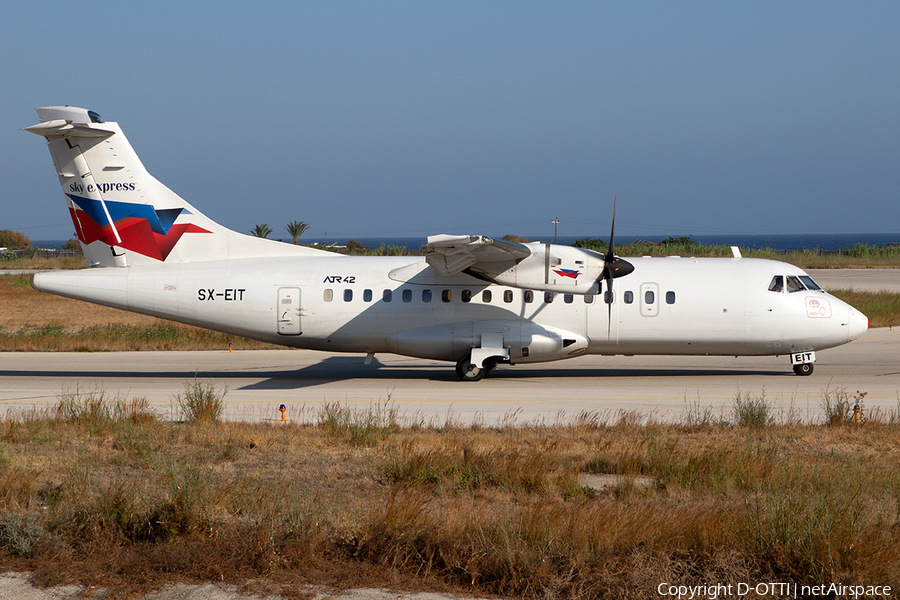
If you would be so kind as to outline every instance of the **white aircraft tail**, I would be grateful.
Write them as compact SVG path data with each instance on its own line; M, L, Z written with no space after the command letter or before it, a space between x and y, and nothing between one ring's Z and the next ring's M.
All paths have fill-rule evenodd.
M149 174L117 124L104 121L97 113L82 108L66 107L37 108L40 123L25 129L46 138L76 231L89 266L122 266L179 262L192 262L237 258L333 254L237 233L212 221Z

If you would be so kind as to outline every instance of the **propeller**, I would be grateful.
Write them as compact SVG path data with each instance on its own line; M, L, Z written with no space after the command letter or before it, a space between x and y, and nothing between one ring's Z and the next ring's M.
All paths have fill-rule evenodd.
M615 222L617 195L614 198L614 205L610 239L607 253L604 258L604 266L601 275L602 279L606 282L606 295L603 299L607 301L608 309L608 340L611 339L611 327L613 292L613 279L625 276L634 271L634 266L630 263L614 255Z

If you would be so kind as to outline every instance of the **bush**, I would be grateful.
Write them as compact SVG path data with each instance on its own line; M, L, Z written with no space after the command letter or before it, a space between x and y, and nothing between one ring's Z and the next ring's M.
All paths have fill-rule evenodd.
M30 555L33 545L41 537L42 531L41 525L34 516L11 513L6 513L0 522L0 537L5 545L9 546L16 555L26 557Z
M218 422L223 414L225 406L224 397L227 392L227 387L221 392L211 383L205 384L195 379L192 383L184 382L184 394L178 394L175 399L181 411L183 420L191 423Z
M830 426L836 426L850 423L855 420L854 407L859 406L861 410L864 408L863 400L868 393L858 391L852 398L844 387L835 389L826 388L823 394L823 398L821 404L825 417L825 423Z
M10 230L0 230L0 247L15 248L27 247L31 246L31 240L22 233Z
M752 428L760 428L765 426L770 420L771 407L769 402L765 398L764 392L761 392L759 396L753 397L749 392L742 394L739 390L736 394L732 404L735 423L737 425Z

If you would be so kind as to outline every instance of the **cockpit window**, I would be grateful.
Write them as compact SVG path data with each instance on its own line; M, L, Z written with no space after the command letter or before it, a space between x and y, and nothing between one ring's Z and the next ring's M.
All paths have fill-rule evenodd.
M97 113L93 111L89 110L88 113L87 113L92 123L104 123L104 121L102 117Z
M803 291L805 288L803 284L797 276L787 276L787 285L788 293L791 293Z
M783 276L777 275L772 278L767 291L778 292L782 292L784 288Z
M821 291L822 289L818 284L814 282L812 278L807 275L803 275L799 277L809 290L817 290Z

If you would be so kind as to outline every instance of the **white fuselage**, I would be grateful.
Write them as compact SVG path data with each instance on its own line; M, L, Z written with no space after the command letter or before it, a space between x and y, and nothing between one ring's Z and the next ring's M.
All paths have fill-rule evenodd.
M805 275L798 267L774 261L738 258L630 258L635 272L614 281L614 302L607 306L603 295L575 295L539 292L491 284L463 274L443 278L418 257L288 257L239 259L180 264L40 273L34 279L36 289L282 345L341 352L391 353L453 361L490 338L508 348L510 363L563 359L580 354L778 355L833 347L859 337L869 325L864 315L824 291L774 292L767 289L774 275Z

